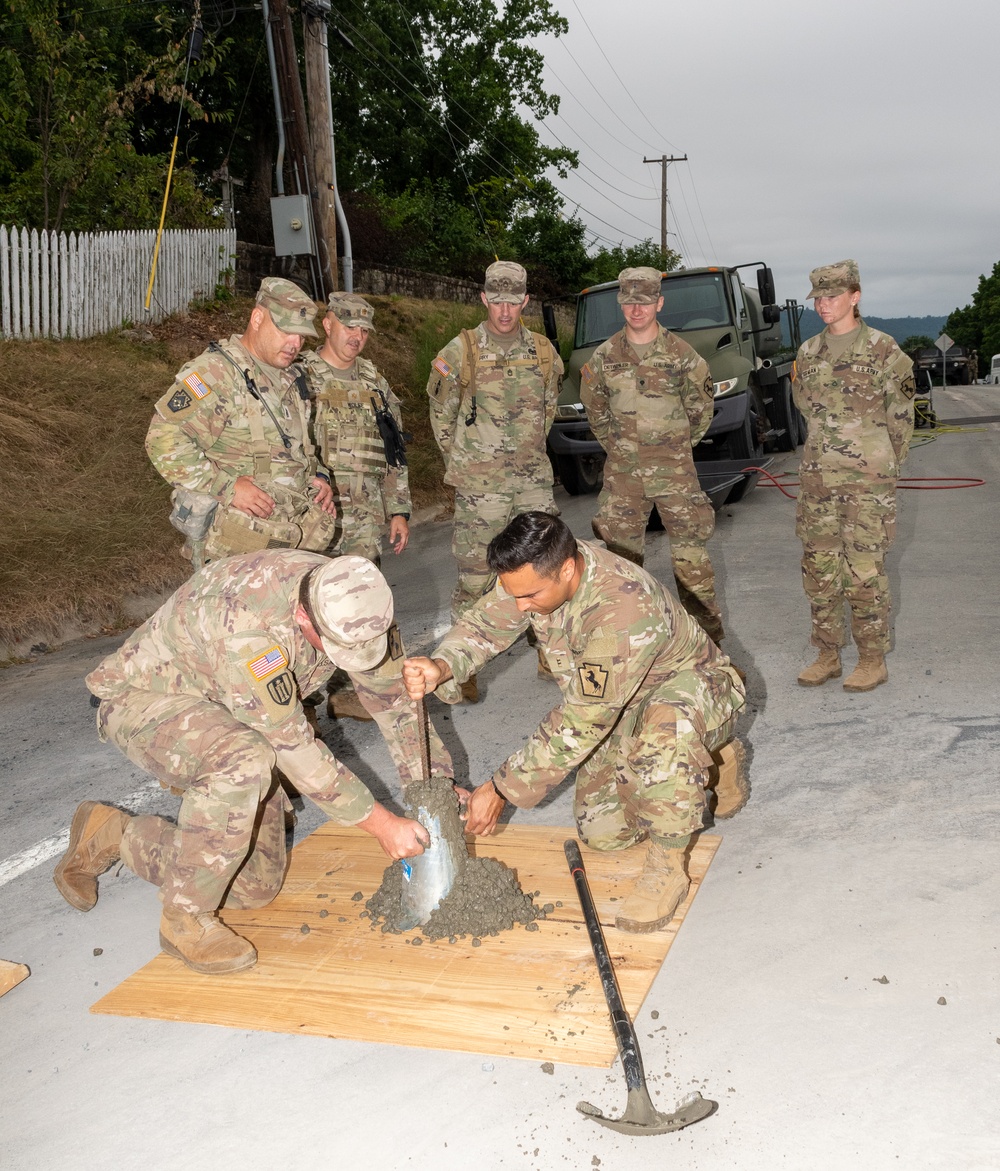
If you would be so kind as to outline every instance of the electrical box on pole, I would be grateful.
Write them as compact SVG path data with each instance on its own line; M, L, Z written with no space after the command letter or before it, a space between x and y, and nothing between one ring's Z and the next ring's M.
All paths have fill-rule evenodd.
M270 200L275 256L313 255L316 251L312 228L310 197L304 194L274 197Z

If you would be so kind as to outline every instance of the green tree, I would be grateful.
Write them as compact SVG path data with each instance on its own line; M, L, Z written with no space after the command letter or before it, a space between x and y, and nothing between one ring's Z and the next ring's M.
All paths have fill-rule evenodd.
M668 250L665 262L659 246L649 238L641 243L626 248L621 243L611 248L602 248L593 256L585 284L592 285L617 279L619 272L626 267L639 267L646 266L656 268L662 271L673 271L679 266L681 258L679 254Z
M899 345L904 353L912 355L917 349L933 348L935 344L935 340L925 335L910 335Z
M153 149L136 132L136 111L153 102L177 108L186 53L186 36L174 40L170 19L162 13L153 21L145 8L135 23L148 44L133 36L131 7L112 10L121 17L114 26L103 26L80 10L53 0L11 0L0 16L0 219L50 230L156 226L167 167L167 153ZM211 202L198 192L193 177L181 169L171 226L210 221ZM201 119L206 115L196 101L188 101L188 112ZM216 63L212 56L198 71L210 72Z
M1000 352L1000 261L994 264L990 276L980 275L978 287L969 305L954 310L945 323L945 332L957 343L976 350L979 356L979 376L988 369L991 356Z

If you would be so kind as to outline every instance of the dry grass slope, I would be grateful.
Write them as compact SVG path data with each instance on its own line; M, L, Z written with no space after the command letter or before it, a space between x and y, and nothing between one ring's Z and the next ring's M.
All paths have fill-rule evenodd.
M241 332L253 302L243 301L169 320L152 329L153 341L142 344L113 335L81 341L1 343L0 357L0 646L56 637L70 625L110 631L130 624L128 601L177 587L191 568L179 555L180 537L168 524L169 489L149 464L142 445L154 405L182 363L201 352L209 340ZM408 448L414 509L449 506L450 494L442 485L443 468L428 421L425 390L431 359L453 335L483 318L474 307L393 297L373 297L377 326L364 354L375 362L403 402L404 427L414 436Z

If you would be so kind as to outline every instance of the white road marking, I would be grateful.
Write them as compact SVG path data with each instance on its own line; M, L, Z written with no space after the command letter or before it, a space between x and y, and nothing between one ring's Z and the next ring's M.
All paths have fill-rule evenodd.
M6 884L64 852L68 844L70 830L67 828L58 834L52 835L5 859L0 862L0 888ZM130 810L135 810L151 803L152 798L162 792L158 782L151 778L143 787L116 803Z

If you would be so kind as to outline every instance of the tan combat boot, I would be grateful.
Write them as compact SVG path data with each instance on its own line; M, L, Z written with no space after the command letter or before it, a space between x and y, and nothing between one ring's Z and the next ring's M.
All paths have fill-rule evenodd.
M801 686L819 686L831 679L840 677L841 669L840 652L836 649L822 649L815 662L801 672L797 680Z
M478 703L479 699L478 684L477 675L473 674L464 682L460 684L461 696L462 702L472 704Z
M163 951L180 959L193 970L205 974L224 974L238 972L253 966L257 960L257 953L252 943L234 932L222 923L214 912L189 912L169 906L164 908L161 918L159 940Z
M869 691L888 680L888 673L883 653L877 652L869 652L861 651L857 666L843 683L843 690L851 692L864 692Z
M362 704L353 687L347 687L331 693L328 698L328 714L331 719L344 718L349 718L361 721L371 721L375 719Z
M660 929L669 923L688 892L690 884L685 865L685 848L669 849L654 839L650 839L643 870L633 890L623 904L615 920L616 927L621 930L636 933L649 933Z
M97 878L120 859L122 837L130 820L130 816L115 808L88 800L79 806L72 820L68 848L56 868L53 877L56 886L68 903L80 911L88 911L95 906L98 898Z
M746 761L746 748L740 740L734 739L712 754L715 767L711 770L713 775L707 787L715 792L715 804L712 812L714 819L729 819L744 807L750 796L750 786Z

